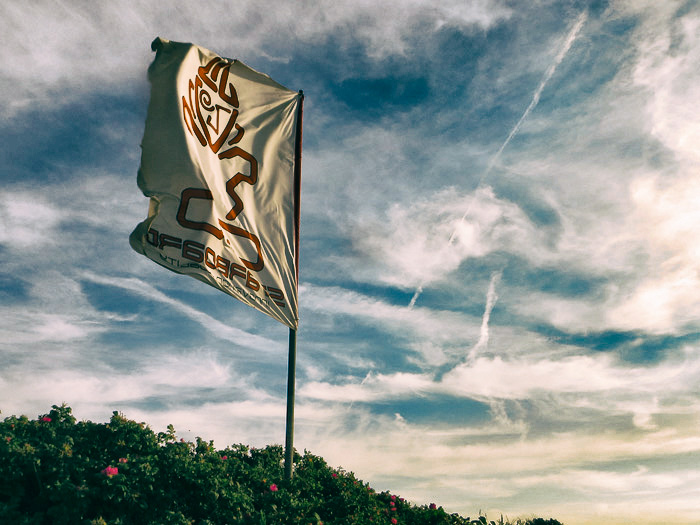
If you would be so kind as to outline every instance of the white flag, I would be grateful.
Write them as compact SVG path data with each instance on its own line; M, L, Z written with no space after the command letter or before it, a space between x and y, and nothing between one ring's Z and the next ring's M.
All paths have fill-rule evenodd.
M303 94L288 89L238 61L224 58L198 46L157 39L152 44L157 54L148 72L152 90L143 140L138 186L151 199L147 219L136 227L130 238L130 245L137 251L170 270L197 278L267 314L293 329L298 327L297 278L299 167L295 168L300 150L300 111Z

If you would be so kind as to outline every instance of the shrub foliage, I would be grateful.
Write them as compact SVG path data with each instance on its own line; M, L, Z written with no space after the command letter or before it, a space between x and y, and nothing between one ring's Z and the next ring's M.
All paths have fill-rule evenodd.
M417 506L387 492L378 493L350 472L329 467L323 459L307 452L294 455L295 473L290 483L283 479L283 448L276 445L258 449L239 444L217 451L213 443L197 438L195 443L178 439L171 424L165 432L155 433L145 424L131 421L114 411L109 423L77 422L69 406L54 406L50 412L33 420L12 415L0 423L0 522L18 524L96 524L210 525L221 524L281 525L287 524L366 525L373 524L422 525L505 524L503 520L488 522L484 516L472 519L449 513L433 504ZM534 519L514 521L512 525L561 525L557 520Z

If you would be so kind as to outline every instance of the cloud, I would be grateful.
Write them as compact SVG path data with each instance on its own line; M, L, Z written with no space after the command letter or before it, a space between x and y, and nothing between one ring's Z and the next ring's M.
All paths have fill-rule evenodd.
M177 405L184 400L198 404L206 403L206 393L214 390L225 390L234 398L266 400L270 397L246 379L234 373L230 365L224 363L213 353L201 351L173 352L169 355L127 353L135 369L116 369L104 360L91 358L91 364L84 363L71 366L63 359L54 361L49 367L47 362L35 365L33 376L37 379L29 382L21 380L27 377L27 372L21 364L6 367L0 383L0 389L8 394L11 390L14 394L3 398L21 399L26 411L29 406L37 410L46 409L46 404L65 402L72 406L76 412L84 411L101 420L108 416L109 407L122 408L148 405L150 401L155 407ZM5 403L3 410L13 410L15 403Z
M559 432L584 433L609 432L612 439L621 439L624 434L634 441L649 432L672 439L678 438L678 446L682 448L687 436L691 436L696 417L695 378L700 371L700 362L691 346L686 346L679 360L661 362L654 366L630 366L619 362L608 354L577 355L573 353L558 355L543 348L541 355L524 354L508 358L483 356L456 366L447 372L395 373L370 372L362 379L335 377L324 381L310 379L299 386L298 397L306 403L319 402L352 407L355 402L367 407L382 406L400 401L415 404L424 399L444 398L450 401L457 411L460 399L474 400L488 406L490 414L489 426L479 430L478 422L460 426L446 422L435 423L435 427L466 436L473 435L472 442L483 432L511 436L550 436L553 440ZM412 416L408 424L421 426ZM690 451L698 445L689 440ZM437 413L434 421L441 421Z
M60 344L74 344L88 341L109 329L111 323L120 321L113 314L96 310L88 301L77 281L53 268L47 268L38 276L33 276L31 282L27 287L25 296L6 302L0 309L3 314L0 329L3 333L3 344L8 346L8 351L16 351L23 348L48 345L50 347ZM24 274L17 270L19 276Z
M182 314L200 324L214 337L232 342L242 346L254 349L259 352L280 352L284 346L278 342L265 337L249 333L232 325L226 324L183 302L172 298L140 279L136 278L125 278L109 277L87 272L83 278L93 282L122 288L132 293L139 295L148 300L167 305Z
M588 15L586 10L579 15L557 53L554 60L545 73L540 83L535 91L529 104L514 127L510 131L506 139L492 158L487 169L482 177L482 180L488 173L499 159L504 150L519 130L525 120L535 108L539 102L544 89L554 73L563 60L576 39L587 19ZM467 210L465 218L468 212Z
M700 16L692 11L677 18L670 5L665 8L656 8L653 14L644 19L637 45L639 56L632 76L636 84L646 89L649 95L646 111L650 133L676 154L681 162L700 162L700 154L696 146L700 140L700 117L696 114L694 102L700 95L699 83L700 74L695 66L700 58Z
M77 99L88 93L146 89L145 67L151 62L150 41L157 36L179 41L191 41L235 58L251 57L270 58L283 62L290 59L290 43L320 44L331 38L350 39L345 45L362 42L370 56L378 57L405 52L408 40L414 39L417 28L427 26L432 30L441 26L470 26L487 28L509 16L511 11L501 1L481 0L466 5L455 0L430 7L419 1L386 3L381 6L372 2L339 2L332 6L308 5L303 8L280 0L269 0L264 2L244 3L231 10L230 6L215 1L204 8L182 5L174 11L168 7L144 2L133 3L118 1L98 5L84 2L60 3L41 1L25 6L4 4L0 11L5 44L0 52L2 92L15 94L5 108L5 115L13 116L35 105L55 106ZM225 12L230 16L201 16L203 9L208 13Z
M700 286L697 268L700 263L700 236L697 226L700 221L696 203L700 197L700 186L697 182L697 171L700 161L697 145L700 141L700 118L694 110L694 102L700 95L700 74L695 66L700 58L700 16L691 12L674 20L672 11L663 9L646 19L639 30L638 55L632 79L647 92L645 110L648 118L647 131L662 143L675 157L676 169L670 173L643 174L632 182L631 191L637 237L645 240L645 250L649 258L646 269L637 286L609 312L609 323L623 328L642 327L654 333L681 332L695 326L700 315L700 303L695 292ZM659 17L665 20L659 27Z
M306 6L303 10L284 2L275 1L264 3L263 9L276 15L262 20L269 30L275 27L282 28L286 35L310 42L325 40L330 34L352 35L352 39L363 42L370 56L379 58L388 54L404 54L408 41L414 39L417 28L424 26L430 31L446 26L468 27L472 26L485 29L510 16L511 10L502 1L480 0L466 4L453 0L430 6L418 0L403 1L391 0L380 5L367 0L352 2L338 2L331 9L322 4ZM249 9L248 14L256 16L255 10ZM289 25L288 20L295 20L295 24Z
M331 316L337 321L347 317L352 326L351 333L355 334L360 327L371 327L383 334L387 334L392 345L400 344L402 348L412 351L408 361L422 368L433 368L462 357L465 346L478 339L480 320L464 313L424 308L408 309L405 304L396 304L368 295L334 286L319 286L304 282L300 287L300 302L312 317ZM369 345L369 358L378 356L380 349L376 348L378 341ZM404 355L391 357L394 361L405 356Z
M9 184L0 194L0 219L3 227L0 233L0 242L18 254L25 253L32 248L42 247L44 251L51 250L53 258L70 256L73 252L64 250L67 244L74 249L89 235L96 241L101 238L101 250L109 250L120 236L125 239L128 234L146 214L146 199L140 197L136 189L134 170L133 184L126 183L123 177L102 173L73 173L60 183L47 183L38 188L31 188L29 183ZM90 228L89 232L84 231L86 226Z
M296 444L356 472L375 487L472 515L480 508L509 514L547 512L566 523L603 522L611 515L634 524L668 519L695 520L700 481L689 466L698 455L698 263L698 114L698 13L690 4L619 0L589 7L588 18L573 41L581 9L565 2L513 7L502 2L362 2L304 6L282 1L239 2L222 17L209 16L224 3L184 4L177 9L145 2L2 4L0 18L5 44L0 52L0 89L6 95L4 143L12 180L0 191L0 341L0 396L4 413L43 413L51 403L69 401L78 417L104 421L115 408L162 431L171 422L182 436L264 445L284 439L284 330L205 285L173 274L130 251L127 234L145 217L147 202L135 185L153 36L196 42L228 56L235 56L307 92L302 220L299 354ZM425 295L409 310L410 294L423 282Z
M389 207L384 216L375 221L365 221L361 228L353 233L353 244L373 265L361 267L355 273L357 278L368 278L361 271L371 267L375 279L390 285L407 288L449 280L453 271L466 259L483 257L498 250L507 249L513 252L530 253L534 245L544 247L537 230L517 205L497 197L490 187L478 188L473 194L460 194L451 188L438 191L425 198L415 200L409 204L395 204ZM470 202L471 213L464 220L460 220L461 213ZM455 232L454 243L448 243L451 232Z
M473 361L479 350L487 346L489 339L489 322L491 313L498 297L495 289L501 277L501 272L494 272L491 277L486 299L486 304L482 320L479 339L477 343L470 351L468 357L468 361Z
M0 194L1 201L0 208L0 243L13 246L17 249L22 249L54 243L56 238L51 235L51 230L59 224L61 215L58 209L42 195L35 192L23 191L16 192L4 191Z
M625 466L610 466L611 462L625 461L634 464L644 464L652 457L656 457L656 464L672 465L677 454L695 454L700 448L700 443L690 430L683 435L673 436L666 431L652 432L641 435L606 431L564 432L534 439L525 437L494 421L477 428L448 429L417 425L398 418L354 411L350 430L342 425L344 412L336 408L336 417L326 425L300 431L299 442L314 441L316 450L327 459L370 478L378 489L400 486L397 493L414 501L425 501L427 497L436 497L449 510L459 509L465 515L475 512L477 507L507 511L510 515L529 512L542 514L543 496L555 489L562 495L561 504L548 504L555 516L570 516L564 510L590 498L596 477L614 490L615 498L602 497L596 501L614 503L623 499L633 503L638 497L637 490L655 486L657 495L664 491L671 493L683 486L687 478L682 471L672 471L668 475L639 472L624 486L623 480L630 475ZM695 475L691 484L697 491L697 480Z
M460 365L444 376L438 388L444 388L455 395L482 396L512 399L526 399L549 393L555 394L578 393L614 392L623 393L636 392L640 394L655 392L667 385L674 384L678 387L666 387L681 393L691 386L690 372L700 369L700 361L688 354L685 360L677 363L665 363L654 368L644 367L633 368L616 363L610 355L574 355L556 360L545 359L535 360L524 358L505 360L498 357L476 359L473 365Z
M584 524L613 523L641 523L647 520L680 522L691 521L698 508L692 503L698 487L697 473L690 470L681 470L674 472L654 472L642 465L637 464L630 473L629 467L623 472L606 470L580 469L566 469L550 474L528 476L512 481L511 490L516 493L521 492L528 495L520 499L536 498L535 494L548 490L570 493L569 502L563 502L550 509L551 513L568 522L572 520ZM579 498L584 500L595 497L596 503L591 508L590 503L576 502ZM604 487L604 496L593 496L593 492ZM585 514L588 518L579 518L578 514ZM531 505L533 512L538 507ZM584 505L588 505L587 511L583 510Z

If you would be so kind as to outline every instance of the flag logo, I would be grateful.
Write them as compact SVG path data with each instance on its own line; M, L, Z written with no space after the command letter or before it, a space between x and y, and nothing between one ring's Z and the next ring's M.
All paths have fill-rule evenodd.
M231 146L239 142L243 138L244 130L237 122L239 102L235 87L229 80L229 61L216 56L204 66L199 66L196 78L189 81L188 96L182 98L183 118L189 132L199 140L201 146L210 148L221 160L239 157L249 164L249 171L248 175L238 172L226 182L226 192L234 204L226 215L226 220L233 221L243 209L244 204L236 192L236 187L241 181L254 186L257 181L258 163L254 156L237 146L220 151L223 145ZM213 200L210 190L199 188L187 188L182 192L180 209L178 211L178 222L185 227L204 230L219 239L224 237L223 230L252 242L258 255L255 262L241 258L244 265L251 270L259 271L265 268L259 239L255 235L244 229L219 219L218 223L221 229L206 223L195 223L186 219L186 212L191 198L199 198ZM235 128L236 133L231 139L226 141ZM232 243L227 238L227 245Z
M227 145L233 145L242 139L244 131L242 127L236 123L239 104L237 93L235 87L229 80L229 62L221 57L215 57L205 66L199 66L197 75L194 80L189 81L188 97L182 96L183 118L190 133L196 136L202 146L209 146L214 153L218 153L235 127L236 134L228 141ZM223 151L219 158L225 158L227 151Z
M298 207L301 93L291 91L239 61L223 58L201 47L158 39L153 43L158 55L149 69L151 95L143 141L138 183L143 193L151 199L148 218L136 227L130 238L131 247L169 270L195 277L261 311L294 329L298 323L296 266L298 255Z

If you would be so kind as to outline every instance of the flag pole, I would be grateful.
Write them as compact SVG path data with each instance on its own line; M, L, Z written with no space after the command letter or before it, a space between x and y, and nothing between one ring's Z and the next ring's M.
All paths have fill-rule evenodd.
M293 459L294 451L293 444L294 422L295 386L296 350L296 329L289 328L289 346L287 392L286 428L285 447L285 480L291 480L293 473ZM300 90L300 96L296 131L294 177L294 210L295 218L294 222L295 236L295 265L297 292L297 303L298 299L299 257L299 246L300 236L299 232L300 216L301 161L302 153L302 126L304 93Z
M288 363L287 396L286 429L285 452L285 480L291 480L293 472L293 455L294 451L293 444L294 420L295 384L296 345L296 330L290 328L289 333L289 359Z

